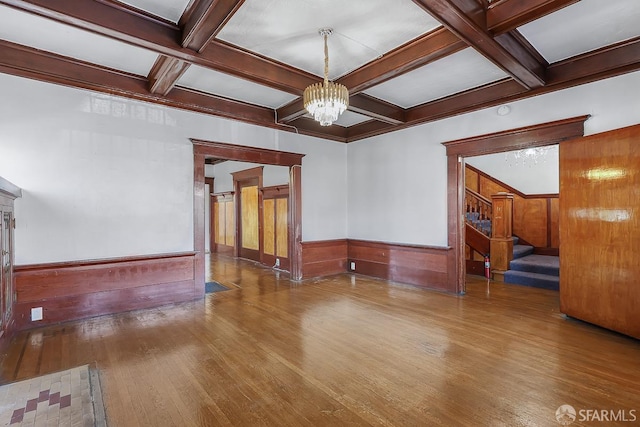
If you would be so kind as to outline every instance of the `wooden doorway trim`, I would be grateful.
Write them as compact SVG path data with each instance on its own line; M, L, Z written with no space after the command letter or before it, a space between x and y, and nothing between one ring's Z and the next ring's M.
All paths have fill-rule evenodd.
M210 252L213 252L214 247L215 243L216 227L214 215L213 211L214 207L214 195L213 197L214 189L214 178L205 178L205 184L209 185L209 192L205 195L205 199L209 198L209 207L210 205L209 214L209 225L210 237L209 242Z
M194 279L196 293L204 296L205 278L205 238L204 234L205 214L205 160L214 158L228 160L289 167L289 191L290 195L289 218L290 229L289 234L289 253L291 258L290 275L292 280L302 280L302 257L301 246L302 236L301 183L301 170L303 154L294 153L229 144L192 138L194 158L194 235L195 265Z
M449 251L448 262L447 290L453 293L460 294L465 293L464 217L463 219L465 185L464 176L465 157L475 156L557 144L563 141L584 136L584 123L590 116L584 115L576 117L478 136L442 143L446 147L447 163L447 179L448 245L453 249Z

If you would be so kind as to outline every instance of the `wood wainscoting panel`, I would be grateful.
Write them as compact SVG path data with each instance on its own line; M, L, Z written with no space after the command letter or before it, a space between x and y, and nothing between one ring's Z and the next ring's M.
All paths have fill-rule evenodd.
M640 125L638 125L561 143L560 148L560 268L560 310L567 315L635 337L640 339L640 263L637 258L640 251L640 207L638 191L640 184Z
M22 329L46 325L58 322L136 309L153 307L170 303L192 300L201 297L200 293L196 293L194 282L195 252L169 254L88 261L80 261L16 266L16 283L17 299L15 317L17 328ZM43 307L44 316L42 321L30 322L30 310L34 307Z
M513 234L519 237L535 247L547 247L547 200L542 198L537 198L525 199L515 194L513 208Z
M549 242L549 246L553 248L559 248L559 244L560 240L559 235L559 198L548 198L549 204L549 213L548 217L549 225L548 229L550 244Z
M348 263L355 262L355 272L375 277L434 289L450 291L447 281L448 256L450 248L413 245L407 245L357 240L348 239Z
M330 240L306 242L302 242L302 273L304 279L342 273L347 272L347 265L348 243L347 239L338 239L336 240Z
M465 170L465 187L470 189L480 194L480 175L474 170L470 168L466 167Z

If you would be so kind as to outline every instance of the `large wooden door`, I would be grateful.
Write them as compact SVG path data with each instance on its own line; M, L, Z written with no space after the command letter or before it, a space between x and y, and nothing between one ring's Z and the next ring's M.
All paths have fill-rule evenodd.
M640 248L640 205L639 200L640 174L640 125L560 143L560 308L563 313L640 339L640 263L637 258Z
M263 189L263 262L268 265L287 270L289 269L288 239L289 231L288 222L289 196L288 185L269 187Z
M6 325L10 318L15 297L15 291L13 285L13 235L12 231L13 215L12 211L6 208L0 212L1 216L0 218L2 231L1 259L2 293L2 325Z
M233 173L235 193L236 221L236 228L237 256L253 260L259 262L263 262L262 257L262 235L263 231L262 218L262 177L263 167L254 168Z
M233 254L235 246L235 209L233 193L221 193L213 196L212 199L212 236L211 252L220 253Z
M251 185L240 185L240 204L240 237L239 241L240 251L240 256L244 258L260 261L260 204L259 189L257 184Z
M0 337L7 338L4 335L11 326L12 309L16 299L16 295L13 277L13 268L14 256L13 252L14 244L13 240L14 218L13 213L14 199L21 196L21 190L0 177Z

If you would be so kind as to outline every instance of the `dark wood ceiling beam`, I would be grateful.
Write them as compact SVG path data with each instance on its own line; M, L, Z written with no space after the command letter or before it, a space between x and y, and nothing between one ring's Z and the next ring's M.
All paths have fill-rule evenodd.
M396 77L461 50L468 46L448 29L441 27L411 41L337 80L337 82L346 86L352 94L356 94L366 90L391 78Z
M190 64L176 58L159 55L147 78L149 82L149 92L162 95L167 95L180 77L186 71Z
M205 50L200 54L199 59L204 62L211 68L264 85L289 93L301 96L305 88L321 79L314 75L242 49L219 40L215 40L209 44Z
M527 90L511 79L506 79L460 93L411 108L406 112L407 123L419 123L428 117L428 121L432 121L473 111L502 103L503 99L527 93Z
M527 49L510 39L506 42L501 43L496 40L487 32L485 11L476 0L412 0L418 5L428 12L480 53L504 70L526 88L530 89L540 87L545 84L545 70L543 64L539 64Z
M98 34L110 37L114 39L170 56L174 56L186 60L191 60L196 57L195 53L188 49L182 49L179 43L180 37L180 30L177 26L169 24L161 20L133 13L125 8L115 7L113 2L101 2L90 0L64 1L34 0L0 0L0 4L4 4L12 7Z
M381 135L398 129L398 127L374 120L364 122L348 127L348 142L356 141L367 137Z
M551 64L548 69L549 87L557 91L558 86L567 87L611 77L640 69L640 36L627 40L586 53L566 60Z
M324 126L320 126L320 124L314 120L306 117L301 117L291 122L288 126L294 127L298 133L310 136L342 142L347 142L348 133L348 129L338 125Z
M196 51L201 52L244 1L245 0L195 0L183 15L185 23L181 25L182 31L182 46ZM182 60L160 54L148 76L150 92L165 95L171 90L190 65Z
M404 123L405 110L393 104L388 103L364 94L357 94L350 97L348 110L361 114L386 123L395 125ZM302 98L299 98L276 110L276 115L278 123L290 123L305 115L307 113L303 105Z
M405 110L397 106L367 95L365 94L358 94L350 97L348 110L354 112L364 115L385 123L396 125L404 123L405 119Z
M244 0L195 0L192 6L192 10L185 13L189 18L181 25L182 31L182 46L201 52L214 38L217 34L244 2Z
M154 67L154 72L149 75L149 86L156 94L167 94L184 71L192 63L300 96L306 87L320 79L313 75L217 40L212 42L199 54L179 45L180 33L179 28L149 17L135 14L128 10L93 1L81 0L74 2L49 2L45 0L0 0L0 3L8 4L17 8L138 46L155 51L168 58L159 58ZM385 121L394 123L398 121L398 112L390 112L391 116L384 116L382 108L377 108L370 112L371 116L384 118ZM302 107L295 115L280 115L290 120L305 114ZM226 10L230 10L232 2L228 2ZM190 12L191 20L195 16L196 12ZM358 102L361 107L365 102Z
M281 123L288 123L301 117L305 115L306 111L304 107L302 96L281 107L276 110L277 121Z
M406 44L376 60L341 78L337 81L347 87L351 93L349 110L392 124L398 124L404 122L404 110L398 107L367 96L359 97L359 93L375 85L458 51L468 46L446 28L439 28ZM293 101L277 110L278 121L284 123L290 122L306 114L301 98Z
M492 3L486 12L487 29L495 35L503 34L534 20L563 8L571 4L575 3L580 0L537 0L515 1L506 0Z
M415 107L406 111L406 124L398 126L380 124L375 127L368 123L352 126L349 133L349 142L394 131L399 129L507 103L527 98L640 70L640 36L632 39L599 49L550 65L548 69L548 85L537 89L527 90L511 79L500 81Z
M280 127L274 123L273 110L177 87L166 97L149 93L147 86L148 82L145 78L114 70L77 60L0 40L0 72L27 78L115 95L223 117L269 127Z
M212 42L201 55L180 45L181 32L178 27L157 19L133 13L125 8L116 7L110 2L101 2L90 0L62 1L36 0L0 0L0 4L4 4L70 25L153 51L170 57L174 57L190 63L231 74L238 77L261 84L268 85L280 90L300 96L305 87L318 80L316 76L220 42Z

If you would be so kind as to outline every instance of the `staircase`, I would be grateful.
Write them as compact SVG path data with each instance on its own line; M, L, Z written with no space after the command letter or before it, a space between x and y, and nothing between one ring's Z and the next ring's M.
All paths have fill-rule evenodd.
M532 254L533 250L532 246L518 244L518 238L514 236L513 259L509 264L509 270L504 273L504 282L552 290L559 290L559 257L555 256L536 255Z

